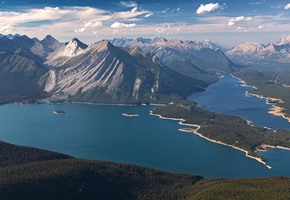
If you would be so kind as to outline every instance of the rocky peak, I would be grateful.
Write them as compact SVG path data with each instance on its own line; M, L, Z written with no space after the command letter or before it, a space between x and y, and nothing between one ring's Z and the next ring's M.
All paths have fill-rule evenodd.
M47 35L44 39L39 42L43 45L45 46L43 47L46 47L52 50L55 50L61 46L61 43L52 36L51 35Z
M286 36L282 38L277 42L277 45L283 45L290 44L290 36Z
M94 49L92 50L97 51L99 52L107 50L112 47L113 47L113 46L109 40L104 39L102 40L101 40L89 46L88 49Z
M89 46L85 44L78 39L77 38L73 38L70 42L66 43L66 46L71 48L78 49L85 49Z
M156 43L166 43L168 40L163 37L158 37L156 38L151 42Z
M246 43L239 45L233 49L237 51L248 52L256 52L264 49L266 47L263 44L255 42L246 42Z

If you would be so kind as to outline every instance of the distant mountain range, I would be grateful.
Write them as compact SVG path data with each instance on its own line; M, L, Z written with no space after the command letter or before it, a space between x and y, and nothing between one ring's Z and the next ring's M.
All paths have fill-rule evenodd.
M202 42L188 41L184 41L176 39L168 40L164 38L146 39L140 38L134 39L120 38L118 39L114 39L111 41L113 45L121 47L131 48L138 47L144 51L148 51L158 56L159 59L173 70L179 72L186 74L193 74L204 72L228 71L232 68L238 66L231 62L225 55L221 49L225 49L221 46L207 40Z
M241 66L234 63L222 52L222 47L209 41L199 42L175 40L168 40L164 38L146 39L129 39L123 38L110 41L104 40L88 45L75 38L63 44L48 34L43 40L18 35L0 35L0 103L19 101L43 101L47 102L56 101L67 101L101 103L139 103L168 102L173 98L185 98L194 92L203 90L210 84L218 80L216 72L230 72Z
M229 58L235 62L242 64L250 65L254 65L261 64L259 65L268 64L285 64L285 63L289 64L290 62L290 36L286 36L279 40L279 41L265 45L260 43L252 42L248 42L237 46L227 51L226 54Z

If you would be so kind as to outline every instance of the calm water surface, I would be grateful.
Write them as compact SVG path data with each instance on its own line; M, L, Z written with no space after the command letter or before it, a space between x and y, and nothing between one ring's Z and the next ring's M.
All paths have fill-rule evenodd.
M263 154L270 161L268 162L274 169L270 170L263 165L254 160L245 157L244 153L236 150L209 142L193 134L179 132L178 129L182 127L177 121L165 120L150 116L149 113L153 106L115 106L72 104L49 104L25 106L16 104L0 105L0 140L16 144L36 147L64 153L80 158L112 161L129 163L183 173L198 174L208 178L225 177L233 178L242 177L259 177L279 175L290 176L290 152L279 150L270 150ZM232 104L243 105L246 110L246 103L241 101L244 97L245 88L238 85L238 81L233 81L230 77L228 83L224 83L225 79L212 86L206 91L192 98L196 100L199 96L209 95L203 100L214 98L211 94L212 87L217 87L221 84L225 86L233 85L236 91L240 91L240 98L241 102ZM140 117L130 118L121 115L125 112L138 113ZM66 115L53 115L52 110L61 109L65 111ZM245 99L259 101L253 97L245 97ZM228 105L225 107L234 109L234 105ZM257 124L254 118L246 117ZM261 106L266 103L259 99ZM212 110L210 102L207 109ZM249 102L249 110L253 109ZM219 92L229 92L225 89ZM270 126L275 127L273 122Z
M205 109L215 112L223 114L235 115L251 121L254 125L262 127L271 127L273 131L279 128L290 130L290 123L284 118L271 115L268 112L272 106L267 104L265 99L255 97L246 95L246 91L253 89L250 87L242 87L238 80L230 75L226 74L225 73L224 78L220 79L218 83L212 85L202 92L196 93L190 96L189 99L190 100L197 102L199 106ZM280 174L289 175L286 171L290 169L290 151L281 150L277 149L268 149L267 152L258 153L267 159L267 163L272 166L274 172Z

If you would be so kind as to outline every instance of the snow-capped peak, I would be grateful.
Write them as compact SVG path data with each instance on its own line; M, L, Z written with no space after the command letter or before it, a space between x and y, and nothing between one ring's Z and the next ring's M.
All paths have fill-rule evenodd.
M245 43L237 46L231 51L235 51L250 52L256 52L261 50L265 48L265 46L263 44L255 42L247 42Z
M277 42L277 45L281 45L290 44L290 36L286 36L282 38Z

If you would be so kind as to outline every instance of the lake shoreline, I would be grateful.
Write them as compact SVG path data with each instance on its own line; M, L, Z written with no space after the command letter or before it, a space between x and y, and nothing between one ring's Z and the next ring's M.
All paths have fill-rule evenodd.
M164 117L158 114L154 114L151 110L150 113L150 115L158 117L161 119L169 120L180 121L179 124L192 127L198 127L195 129L191 129L191 131L180 128L179 131L191 133L193 133L198 136L210 142L218 144L225 146L241 151L245 153L246 157L253 159L264 165L269 169L272 169L272 167L268 165L267 164L266 162L261 159L261 158L249 155L249 152L246 150L233 145L231 145L224 143L223 142L211 139L203 135L199 132L198 131L201 127L201 125L195 124L190 124L182 123L186 120L179 118L172 118ZM271 146L271 148L276 148L273 146ZM289 149L290 151L290 148Z
M261 99L265 99L266 100L266 104L270 105L273 107L269 109L268 113L275 116L284 118L286 120L290 123L290 117L287 117L283 111L285 110L285 108L277 105L277 103L270 103L273 102L277 101L279 103L283 103L283 100L281 99L271 97L267 97L265 96L252 93L248 92L247 94L251 96L254 96Z
M271 97L267 97L263 95L260 95L252 93L248 91L247 90L245 96L253 96L261 99L265 99L267 104L272 106L273 107L269 109L268 113L275 116L284 118L286 120L290 123L290 117L287 117L283 111L285 110L285 108L277 105L277 103L283 103L283 100L278 98ZM250 87L254 89L258 89L256 86L248 85L245 80L243 80L231 74L230 74L233 78L238 79L241 84L242 87ZM273 102L278 102L276 103L271 103Z

